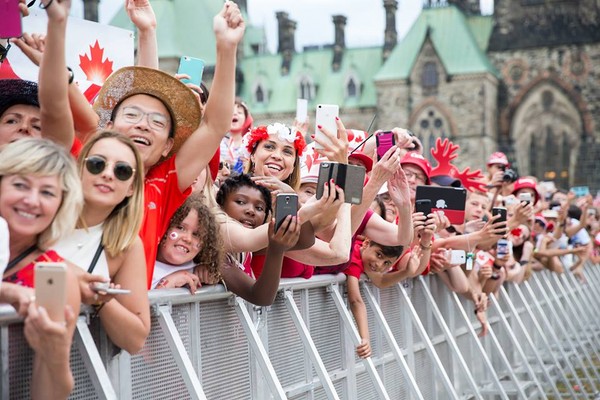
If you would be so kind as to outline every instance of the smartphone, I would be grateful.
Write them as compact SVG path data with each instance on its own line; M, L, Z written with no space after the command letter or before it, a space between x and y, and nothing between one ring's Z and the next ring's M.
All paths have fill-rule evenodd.
M492 216L500 215L499 219L498 219L493 223L503 222L505 222L504 223L506 227L507 215L507 209L503 207L496 207L492 208ZM503 233L506 234L506 231Z
M415 201L415 212L421 212L427 217L432 211L432 205L431 200L427 199L421 199Z
M578 187L573 187L569 190L572 192L577 196L575 197L582 197L586 196L590 194L590 191L588 186L576 186Z
M336 119L339 115L339 105L318 104L316 109L315 126L315 137L317 137L323 142L329 142L329 139L325 135L318 127L319 126L325 128L332 133L335 134L337 133L337 128ZM315 149L323 149L323 147L315 141Z
M202 80L203 72L205 64L204 60L192 57L182 56L180 59L179 67L177 73L180 74L184 74L188 75L191 79L182 79L181 81L184 83L190 83L195 85L200 86Z
M316 198L319 199L323 196L324 184L333 179L336 185L340 186L344 190L345 203L354 204L361 204L364 184L364 179L366 172L365 167L338 163L334 162L321 162L319 168L319 174L317 183Z
M275 231L277 231L285 219L289 215L296 216L298 209L298 197L296 194L288 193L284 193L282 194L278 194L276 198L275 218L276 220Z
M463 250L451 250L447 252L447 259L450 265L461 265L466 263L466 252Z
M99 292L103 292L109 295L131 294L131 290L125 289L110 288L108 283L98 283L92 287L92 290L97 293Z
M594 208L588 208L587 213L589 215L596 215L596 209Z
M391 131L385 131L383 132L379 132L375 135L376 139L377 153L378 160L380 160L391 147L395 145L395 134Z
M531 193L523 193L519 194L519 201L522 202L526 203L527 205L531 204L532 200L532 196Z
M496 257L504 259L505 258L510 254L510 248L509 241L505 239L501 239L497 241L496 252Z
M302 123L306 122L308 115L307 116L308 110L308 100L306 99L297 99L296 114L296 120L298 123Z
M17 38L22 36L22 16L19 7L19 0L0 0L0 21L3 21L0 25L0 38Z
M67 267L64 262L37 262L34 268L34 280L36 304L45 308L49 316L53 321L60 322L65 322L66 290L66 277Z

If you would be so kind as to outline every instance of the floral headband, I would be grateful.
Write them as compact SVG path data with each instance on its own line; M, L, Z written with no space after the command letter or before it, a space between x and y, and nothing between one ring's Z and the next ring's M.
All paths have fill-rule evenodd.
M294 134L290 128L280 123L276 123L266 126L259 126L254 128L244 136L244 141L246 149L249 153L252 153L258 143L269 138L270 135L276 135L280 140L289 142L289 143L293 144L298 156L301 156L303 151L306 147L306 143L301 132L296 130Z

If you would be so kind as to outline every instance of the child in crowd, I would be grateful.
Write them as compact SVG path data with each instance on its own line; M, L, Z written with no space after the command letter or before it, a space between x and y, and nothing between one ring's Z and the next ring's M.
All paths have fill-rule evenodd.
M359 283L360 275L367 270L378 273L384 273L390 270L394 264L398 261L403 252L403 246L383 246L371 240L367 239L360 246L359 251L354 251L347 267L344 272L347 276L347 283L348 299L351 310L355 319L361 339L361 343L356 347L357 355L362 358L366 358L371 356L371 352L369 332L366 308L361 295Z
M215 217L208 207L202 202L202 193L194 192L175 213L171 219L169 227L160 243L152 281L152 289L165 288L174 288L188 286L193 295L200 284L199 277L193 272L196 265L205 265L209 274L218 279L218 269L223 259L223 249L218 226Z

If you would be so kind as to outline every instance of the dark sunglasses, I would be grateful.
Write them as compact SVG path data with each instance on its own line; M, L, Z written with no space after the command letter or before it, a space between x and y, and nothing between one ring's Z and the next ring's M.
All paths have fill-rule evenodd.
M222 170L225 166L227 169L231 169L230 164L226 162L220 162L219 165L219 170Z
M85 159L85 164L87 171L94 175L97 175L103 172L106 168L108 163L103 157L97 156L90 156ZM135 170L129 164L125 162L120 161L115 163L114 164L113 171L114 175L117 179L122 181L126 181L131 178Z

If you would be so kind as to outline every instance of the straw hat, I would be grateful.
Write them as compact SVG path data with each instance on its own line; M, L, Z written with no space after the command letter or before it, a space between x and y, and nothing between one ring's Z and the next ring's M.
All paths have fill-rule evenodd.
M104 84L94 104L94 109L100 116L99 128L104 128L111 118L112 113L115 107L127 98L137 94L145 94L159 99L170 112L173 125L174 138L174 144L167 158L175 154L188 137L198 128L201 118L201 113L197 98L187 86L172 76L161 71L144 67L124 67L110 75Z
M30 105L39 108L40 106L38 98L38 85L34 82L18 79L2 79L0 82L0 116L9 108L18 104Z

